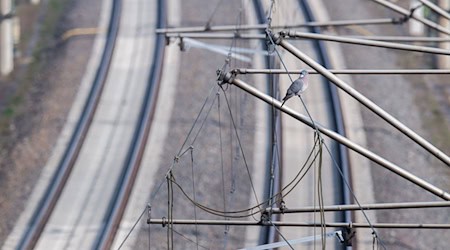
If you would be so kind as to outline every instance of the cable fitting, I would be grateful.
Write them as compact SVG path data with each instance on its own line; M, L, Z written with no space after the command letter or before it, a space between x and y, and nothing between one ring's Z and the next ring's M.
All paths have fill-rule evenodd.
M232 83L234 79L236 76L236 72L232 71L228 72L225 73L225 72L219 69L216 72L216 73L218 77L218 83L219 85L223 85L228 83Z

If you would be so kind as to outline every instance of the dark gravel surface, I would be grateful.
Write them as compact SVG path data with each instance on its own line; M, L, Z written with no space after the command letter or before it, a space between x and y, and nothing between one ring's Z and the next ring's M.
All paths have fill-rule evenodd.
M450 153L448 113L450 111L448 95L449 87L449 76L354 76L353 80L357 89L395 117L422 136L431 141L446 153ZM436 160L425 151L374 114L363 108L362 115L368 143L370 149L416 175L445 190L450 191L450 168L440 161ZM433 60L431 56L418 53L405 52L351 45L342 45L346 58L347 68L375 68L379 69L414 68L433 68ZM372 163L372 174L376 202L433 201L439 199L405 180ZM380 229L380 236L388 249L447 249L450 236L450 230L416 230L402 229L398 230ZM396 14L370 1L343 0L339 1L324 1L330 15L333 20L390 17L398 17ZM379 222L426 223L450 223L450 209L444 207L438 209L389 211L383 211L377 212L377 218ZM364 27L376 35L407 35L407 25L390 26ZM352 30L342 28L338 30L339 34L346 35L361 35ZM404 4L408 1L398 1Z
M87 37L76 37L55 46L55 41L66 30L77 27L93 27L97 26L101 1L79 0L70 0L66 4L64 14L57 26L56 31L45 50L40 53L38 59L42 67L33 73L32 69L33 65L17 66L17 70L12 76L0 82L0 93L9 93L3 98L9 98L15 95L21 96L15 107L16 117L8 125L9 129L1 134L0 161L0 189L2 194L0 198L0 242L3 242L13 227L25 204L42 169L50 155L53 147L65 122L85 69L93 41L93 36ZM31 25L39 20L39 11L47 16L49 10L45 4L48 1L43 1L42 7L18 6L18 13L23 25ZM40 28L39 24L21 29L27 33L21 35L25 37L34 32L32 28ZM27 60L23 58L17 58L18 63ZM6 101L1 104L6 105ZM0 109L4 110L4 106Z
M194 170L195 192L197 202L219 210L224 210L224 196L226 210L249 208L252 193L244 159L247 163L251 173L252 169L254 130L254 99L233 87L226 88L226 93L237 129L244 154L242 154L230 117L224 93L220 90L218 95L213 91L212 96L215 101L203 127L194 143L192 142L200 126L196 126L185 148L193 144L193 163L189 150L175 166L173 173L176 180L191 197L193 197L192 172ZM174 109L171 116L169 132L162 157L162 163L157 173L156 183L162 181L175 156L179 150L211 88L217 86L215 71L224 64L224 56L193 48L181 55L180 74ZM174 249L195 249L196 234L201 249L235 249L243 244L245 233L245 227L203 226L187 226L175 225L174 230L184 236L174 233ZM215 4L208 1L191 0L189 1L180 1L182 13L182 26L204 25L213 12ZM195 208L174 185L174 200L173 217L181 219L194 219L196 212L197 219L223 219ZM236 24L240 1L232 1L222 1L213 19L211 24ZM152 204L152 218L167 217L167 185L165 182ZM150 244L152 249L167 249L167 230L159 225L151 225L150 230L151 235ZM149 242L149 227L144 220L136 249L147 249ZM248 65L232 60L232 66L248 67ZM201 118L205 115L212 102L208 102ZM221 44L229 46L230 40ZM240 40L236 46L244 46Z

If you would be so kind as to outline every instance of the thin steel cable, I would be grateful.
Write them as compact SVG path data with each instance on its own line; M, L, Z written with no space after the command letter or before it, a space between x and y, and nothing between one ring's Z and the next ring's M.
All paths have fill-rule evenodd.
M216 11L217 13L218 8L221 4L224 1L222 0L218 0L220 1L216 4L215 8L208 19L205 25L205 28L208 29L210 28L211 23L212 19L215 15Z
M254 186L251 176L251 174L248 165L245 155L240 138L238 133L236 124L234 120L230 105L227 97L226 94L224 94L224 95L229 113L230 115L230 119L232 123L235 134L242 156L247 172L249 179L249 183L250 181L251 188L255 197L256 202L259 204L259 202ZM222 91L225 93L225 91L222 87Z
M223 149L222 130L221 115L220 96L218 92L218 102L217 100L218 106L218 120L219 134L220 154L221 173L222 177L222 189L223 207L223 211L227 211L226 195L225 180L225 171L224 166ZM227 243L227 237L229 228L226 224L224 232L224 248L226 247Z
M237 47L238 39L237 39L242 21L242 16L243 10L242 3L241 1L241 5L237 15L236 16L236 24L235 35L232 40L228 53L228 55L225 61L227 64L225 65L231 65L233 61L231 57L233 48ZM230 153L231 173L231 182L229 200L229 204L234 204L233 200L234 194L236 187L236 182L235 165L233 162L233 154L232 147L233 149L232 140L232 133L230 132ZM222 141L220 137L221 153L222 179L223 183L223 193L224 211L226 211L227 205L226 201L225 184L225 177L224 173ZM225 225L223 245L223 249L227 249L228 239L228 234L230 229L230 225ZM220 119L220 99L218 102L219 117ZM234 65L237 65L237 60L235 57ZM221 138L221 124L219 124L220 134ZM230 120L230 131L232 130L232 125ZM226 93L224 93L225 99L226 97ZM235 105L237 110L238 105ZM218 99L220 96L218 94Z
M120 250L125 243L127 239L128 239L132 232L135 228L139 222L140 221L147 210L147 206L142 212L138 218L135 222L130 230L127 234L125 238L123 239L121 243L117 249Z
M359 201L349 183L348 180L345 179L344 175L337 162L326 143L324 141L324 145L333 162L333 166L337 169L342 179L352 196L359 208L372 231L372 234L376 235L378 240L379 240L381 245L382 245L383 249L387 249L382 240L378 237L378 233L377 232L370 221L369 217L367 215L361 205Z
M192 179L193 197L194 201L196 201L196 193L195 184L194 167L194 160L193 149L192 147L190 151L191 153L191 167ZM198 250L199 243L198 234L199 234L198 230L198 226L199 225L195 224L195 231L197 250ZM196 222L197 220L197 215L196 206L194 206L194 218Z
M315 135L318 137L319 141L319 154L318 175L318 184L317 182L318 187L319 205L320 213L321 231L322 249L325 250L326 248L326 242L325 237L326 231L324 205L323 194L322 173L322 166L323 168L322 161L322 152L323 142L319 135Z
M213 90L217 88L217 86L213 85L210 90L208 95L207 96L207 97L202 105L202 106L198 114L185 139L182 145L179 150L178 154L176 155L179 155L183 149L187 142L190 136L194 129L194 128L198 121L207 103L213 92ZM191 144L193 144L192 142Z
M275 228L275 229L283 240L284 241L285 241L288 246L293 250L294 250L293 246L290 243L281 232L273 223L269 218L268 222L269 220L269 223L271 223L273 228Z
M180 157L186 152L190 149L189 148L185 150L181 155L181 153L186 144L196 125L213 92L213 90L217 88L216 84L212 86L208 95L205 99L205 100L198 114L185 139L182 145L179 150L178 154L175 157L164 178L167 178L168 173L173 169L177 162ZM163 178L160 183L152 194L150 198L149 204L151 204L160 190L165 181Z
M267 27L270 28L271 26L272 18L273 8L275 4L275 0L271 0L271 4L268 15L267 20Z
M152 225L148 224L148 249L150 250L151 248L151 226ZM151 208L150 204L147 205L148 211L148 221L152 220L151 219Z
M216 97L216 99L215 97L211 104L202 122L200 127L197 132L193 140L192 141L191 145L194 145L196 140L197 140L197 139L205 124L207 119L208 118L211 111L214 105L217 98L217 94ZM217 93L220 91L218 89Z
M173 231L174 232L185 239L197 245L197 248L200 247L204 249L210 249L206 247L197 243L188 237L174 229L172 229Z

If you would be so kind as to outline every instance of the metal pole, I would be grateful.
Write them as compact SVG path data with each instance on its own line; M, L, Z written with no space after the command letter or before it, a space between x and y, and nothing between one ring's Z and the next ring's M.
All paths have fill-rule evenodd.
M10 74L13 70L14 66L13 51L14 42L13 41L13 22L11 17L12 7L12 0L1 0L0 5L0 16L7 16L8 18L1 20L0 25L0 69L1 75L6 75Z
M335 21L315 22L309 22L297 24L289 25L274 25L270 27L273 29L300 28L305 27L316 27L339 26L364 25L394 24L396 23L395 19L389 18L382 18L380 19L373 19L351 20L339 20ZM178 33L195 32L228 31L244 30L265 29L267 28L267 24L257 24L253 25L239 25L241 26L231 25L212 26L210 27L200 26L184 27L172 28L156 29L156 33Z
M217 220L201 220L179 219L175 219L171 221L171 224L186 225L213 225L220 226L224 225L237 226L271 226L298 227L323 227L321 226L340 228L386 228L409 229L413 228L428 229L450 229L450 224L432 224L410 223L374 223L370 224L366 223L346 223L336 222L320 223L298 222L285 222L279 221L263 222L259 221ZM159 224L164 226L168 225L167 219L151 219L146 222L149 224Z
M207 39L264 39L267 37L263 34L243 34L229 33L207 32L175 32L171 33L166 33L165 36L171 38L181 38L188 37L186 38ZM446 37L422 37L400 36L346 36L350 38L381 41L410 42L449 42L450 38Z
M276 208L266 208L266 211L276 214L278 213L282 214L293 213L304 213L325 211L326 212L348 211L363 210L373 210L396 209L404 209L427 208L450 207L450 202L444 201L439 202L414 202L392 203L364 204L360 205L356 204L343 205L339 205L323 206L322 208L316 207L289 208L282 209Z
M247 34L225 33L220 33L206 32L186 33L183 32L179 33L166 33L165 36L169 38L183 38L188 37L186 38L206 39L264 39L267 37L263 34Z
M397 5L386 0L372 0L390 9L407 17L410 17L428 26L429 27L446 34L450 35L450 30L436 23L421 17L419 17L413 14L411 16L411 12Z
M450 14L435 4L427 0L418 0L422 3L434 11L439 14L443 17L449 20L450 20Z
M332 82L341 89L356 99L362 104L371 110L390 124L417 143L425 149L434 155L448 166L450 166L450 157L448 156L409 128L374 103L349 85L319 64L285 40L280 37L275 37L274 41L281 46L290 52L298 58L310 66Z
M314 121L315 124L320 132L329 137L337 141L358 153L379 164L389 170L410 181L415 184L432 193L446 200L450 200L450 194L439 188L425 181L383 158L372 152L353 142L347 138L335 132L320 125L318 122ZM307 117L289 108L285 105L281 108L281 102L265 94L253 87L240 80L235 78L229 73L223 76L223 80L228 83L233 84L245 91L260 99L290 116L302 122L312 128L314 128L314 125L311 120Z
M406 74L450 74L450 70L446 69L424 69L426 70L420 69L399 69L395 70L375 69L376 70L368 69L329 69L329 72L336 74L356 74L379 75ZM231 71L236 74L300 74L301 70L291 70L287 71L283 69L256 69L238 68ZM309 74L319 74L316 70L307 70Z
M377 47L394 49L418 52L447 55L450 55L450 51L442 49L423 46L410 45L371 40L346 37L311 33L290 31L282 31L279 36L284 38L282 40L287 36L292 37L312 39L316 39L330 41L346 43L360 45Z
M450 38L446 37L425 37L405 36L349 36L350 38L354 38L372 40L382 41L407 42L438 42L440 43L445 42L449 42Z

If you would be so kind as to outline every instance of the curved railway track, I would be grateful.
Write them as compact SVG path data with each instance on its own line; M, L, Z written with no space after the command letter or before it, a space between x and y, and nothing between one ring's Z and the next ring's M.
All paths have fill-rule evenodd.
M95 245L95 249L110 249L113 243L114 237L127 204L128 199L136 177L141 162L151 125L151 121L153 116L157 95L156 95L161 78L164 55L165 37L159 34L156 38L156 44L154 50L153 62L150 73L147 87L145 92L144 103L140 112L139 118L128 154L113 197L110 202L109 209L104 219L105 225L102 229L97 241ZM157 0L158 8L157 12L158 14L156 28L164 28L166 20L166 2L163 0Z
M68 180L87 135L107 80L118 38L121 14L123 6L122 0L113 0L106 40L100 63L95 75L95 79L93 83L81 115L69 143L45 193L33 215L30 223L17 248L22 249L31 249L35 248L51 216ZM92 249L110 249L123 213L138 170L151 124L155 101L162 68L164 40L164 36L156 36L153 51L152 64L143 95L143 99L129 146L113 192L102 220L103 224L98 230L97 236L93 242ZM156 28L165 27L165 1L157 0L157 9ZM69 247L70 243L65 243L65 247Z
M33 249L43 230L61 194L66 182L69 177L82 146L92 120L102 92L105 83L113 53L119 26L121 7L121 0L114 0L112 6L109 25L106 37L106 41L100 64L96 72L93 83L81 115L62 158L56 170L46 191L33 215L27 231L26 231L19 244L18 249Z

